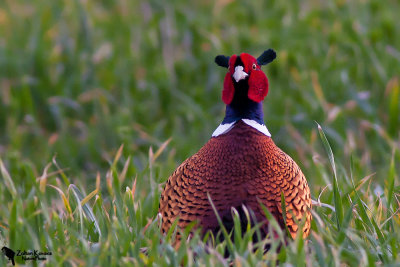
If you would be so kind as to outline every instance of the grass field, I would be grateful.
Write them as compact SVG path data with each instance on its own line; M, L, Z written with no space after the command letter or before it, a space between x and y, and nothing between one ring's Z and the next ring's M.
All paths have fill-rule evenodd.
M400 2L396 0L278 1L139 1L135 0L87 1L3 0L0 4L0 246L23 250L52 251L45 261L24 262L21 257L15 257L17 265L52 266L116 266L157 265L226 266L233 262L238 266L273 266L279 263L288 266L400 266L400 51ZM257 56L268 47L277 50L277 60L264 68L270 82L270 91L264 103L265 120L276 144L297 161L308 179L313 199L323 204L313 207L312 231L308 240L298 239L289 242L278 252L277 243L267 239L257 245L250 242L253 229L248 229L243 238L233 244L226 241L218 244L207 253L204 244L198 234L176 252L171 245L173 235L161 236L156 218L160 193L167 178L179 164L203 145L223 118L224 106L220 98L225 70L213 64L215 55L248 52ZM260 247L269 242L273 243L270 251L264 255ZM227 246L232 257L225 260L222 256ZM12 265L1 254L0 265Z

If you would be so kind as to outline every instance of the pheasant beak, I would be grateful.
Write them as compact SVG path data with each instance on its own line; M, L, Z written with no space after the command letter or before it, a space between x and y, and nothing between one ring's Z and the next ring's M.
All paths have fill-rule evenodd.
M234 73L232 77L234 78L236 82L240 82L238 81L245 79L248 75L247 73L243 71L243 66L239 65L235 67L235 69Z

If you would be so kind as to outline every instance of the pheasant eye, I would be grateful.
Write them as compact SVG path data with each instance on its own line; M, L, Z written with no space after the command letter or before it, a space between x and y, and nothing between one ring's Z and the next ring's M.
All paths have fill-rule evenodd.
M253 70L256 70L256 66L257 68L256 64L253 64L252 67Z

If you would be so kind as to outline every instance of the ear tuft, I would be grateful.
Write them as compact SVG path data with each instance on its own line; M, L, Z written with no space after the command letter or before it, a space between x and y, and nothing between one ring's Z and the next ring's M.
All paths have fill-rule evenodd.
M215 57L215 63L220 66L223 67L224 67L228 68L229 66L229 61L230 57L222 55L219 55Z
M258 65L266 65L271 62L276 58L276 53L273 49L269 49L265 51L257 58L257 61Z

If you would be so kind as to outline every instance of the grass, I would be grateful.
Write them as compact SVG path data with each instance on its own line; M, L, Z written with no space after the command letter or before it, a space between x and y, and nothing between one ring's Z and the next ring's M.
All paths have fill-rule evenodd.
M399 175L400 171L400 95L399 91L400 47L400 29L397 21L400 5L396 0L334 1L251 1L172 1L167 3L152 1L83 1L5 0L0 5L0 245L23 250L35 249L53 252L45 264L51 266L178 265L228 265L231 261L244 266L285 264L290 265L353 266L400 265ZM218 242L214 248L207 248L197 234L177 251L172 248L173 230L166 238L159 234L157 212L160 192L166 179L179 164L203 145L223 118L224 107L220 98L224 71L213 63L216 54L230 55L244 51L257 55L271 47L277 51L278 59L264 69L271 84L264 106L266 122L275 142L298 162L308 180L314 201L312 231L307 241L299 238L288 243L278 253L276 241L265 239L262 244L252 244L249 238L256 229L248 229L243 238L233 243ZM273 243L270 252L264 255L260 249L264 243ZM221 258L227 246L231 252L231 259ZM7 259L0 255L0 264L7 265ZM24 264L18 256L16 264Z

